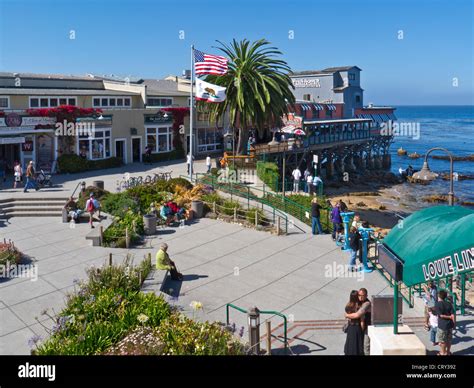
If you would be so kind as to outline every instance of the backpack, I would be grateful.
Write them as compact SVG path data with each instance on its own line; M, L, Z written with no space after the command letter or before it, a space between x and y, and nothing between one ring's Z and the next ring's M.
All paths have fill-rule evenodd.
M94 211L95 208L93 200L89 199L87 205L87 211L90 212Z

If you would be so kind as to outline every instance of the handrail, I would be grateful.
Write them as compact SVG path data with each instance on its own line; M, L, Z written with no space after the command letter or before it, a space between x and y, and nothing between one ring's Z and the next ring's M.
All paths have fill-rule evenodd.
M270 202L255 195L250 195L250 188L248 187L233 183L229 186L228 184L216 182L214 176L210 176L207 174L202 174L196 173L196 178L191 178L188 176L184 176L182 175L179 177L190 180L189 179L193 182L200 182L198 176L200 175L211 178L211 183L205 181L205 179L202 183L211 185L216 188L227 192L231 194L231 196L234 194L238 196L246 198L248 200L253 200L263 205L270 207L274 213L279 213L278 216L285 220L285 233L288 233L288 217L284 212L277 208ZM246 193L244 193L238 188L243 188ZM236 185L237 189L234 189Z
M287 330L287 317L283 314L281 312L270 310L260 310L259 313L262 314L267 314L281 316L279 317L283 318L284 324L284 345L286 351L288 349ZM248 313L248 311L230 303L226 303L226 325L228 326L230 325L229 314L229 307L231 307L243 313Z
M71 193L71 197L74 197L74 195L79 186L84 182L79 182L76 186L72 194Z

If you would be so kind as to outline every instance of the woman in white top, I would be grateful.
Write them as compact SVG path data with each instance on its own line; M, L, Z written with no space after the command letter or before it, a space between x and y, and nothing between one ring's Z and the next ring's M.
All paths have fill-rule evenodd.
M18 182L21 182L23 173L22 168L19 162L17 161L15 161L14 166L14 181L13 188L16 188Z

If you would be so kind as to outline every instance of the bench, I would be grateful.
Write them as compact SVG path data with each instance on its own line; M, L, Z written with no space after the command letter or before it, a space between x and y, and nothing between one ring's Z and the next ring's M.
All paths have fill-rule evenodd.
M145 293L150 293L152 292L158 295L161 294L169 272L168 270L160 270L153 267L149 274L142 284L141 291Z
M94 225L95 228L90 231L86 236L86 240L88 240L92 241L92 246L101 246L101 243L100 228L102 225L103 233L113 222L113 217L103 212L101 214L102 219L101 217L100 223ZM87 214L87 219L89 219L89 217Z

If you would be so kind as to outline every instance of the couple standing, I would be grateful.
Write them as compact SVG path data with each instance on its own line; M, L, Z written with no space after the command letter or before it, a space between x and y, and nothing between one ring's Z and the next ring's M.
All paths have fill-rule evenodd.
M345 317L347 320L344 330L347 335L344 350L344 355L370 355L370 340L367 331L368 326L371 325L371 303L368 299L368 292L364 287L358 290L360 291L353 290L350 295L350 299L345 308Z

